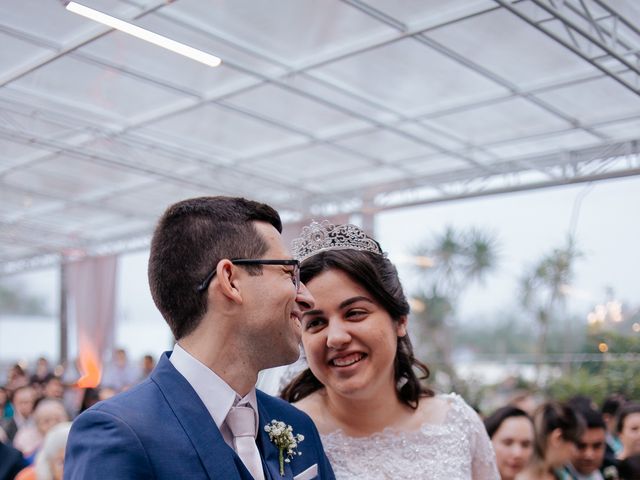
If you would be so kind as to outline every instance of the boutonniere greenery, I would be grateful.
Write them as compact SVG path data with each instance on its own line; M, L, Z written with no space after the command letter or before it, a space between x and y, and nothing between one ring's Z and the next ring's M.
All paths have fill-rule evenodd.
M276 420L272 420L271 423L266 425L263 429L268 433L270 440L279 448L279 461L280 475L284 477L284 463L289 463L291 458L297 455L302 455L302 453L296 451L298 444L304 440L304 436L300 434L294 434L292 426L288 425L281 421Z

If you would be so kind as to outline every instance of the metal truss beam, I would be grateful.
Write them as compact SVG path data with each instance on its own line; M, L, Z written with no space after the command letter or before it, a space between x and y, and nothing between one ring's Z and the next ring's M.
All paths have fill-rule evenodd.
M627 34L631 34L635 37L631 43L619 37L616 27L624 21L613 9L607 8L607 17L595 17L593 11L602 11L601 3L594 0L582 0L578 3L568 1L536 0L513 2L506 0L494 0L500 5L565 47L635 94L640 96L640 68L626 58L630 56L637 58L639 53L630 46L640 44L640 35L635 27L627 29ZM553 22L537 19L531 9L526 8L531 4L561 23L569 38L563 37L553 26ZM631 75L630 81L619 72L622 65L624 72ZM591 28L586 29L580 24L587 21ZM599 54L593 55L594 50ZM606 25L611 22L612 26Z
M456 172L420 177L410 182L402 181L376 185L376 192L370 193L371 201L363 203L360 197L355 197L352 191L334 192L330 195L313 197L311 206L305 216L325 211L329 214L352 213L359 209L376 212L393 209L529 190L640 175L640 139L627 141L611 143L607 145L541 155L525 157L502 162L501 167L502 174L489 176L463 169ZM534 169L543 173L546 178L530 180L524 177ZM529 170L522 169L523 164L531 165ZM553 167L560 167L555 172Z

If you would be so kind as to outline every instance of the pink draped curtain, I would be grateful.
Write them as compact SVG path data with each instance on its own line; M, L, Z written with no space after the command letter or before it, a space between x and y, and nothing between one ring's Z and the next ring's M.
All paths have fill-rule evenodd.
M104 356L105 352L111 352L114 340L115 320L115 295L117 260L117 256L105 256L103 257L90 257L69 263L65 267L67 293L66 297L69 320L71 325L75 325L75 330L77 335L78 353L86 352L90 350L99 362Z

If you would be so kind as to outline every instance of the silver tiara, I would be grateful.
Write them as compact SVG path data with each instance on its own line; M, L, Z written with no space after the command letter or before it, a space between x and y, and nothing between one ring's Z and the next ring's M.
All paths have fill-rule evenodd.
M331 250L344 250L349 249L363 251L368 251L380 255L384 255L379 245L376 241L369 237L358 227L352 224L332 225L327 219L319 223L314 221L308 226L303 227L300 237L293 240L292 245L292 253L293 257L301 262L314 255L321 252Z

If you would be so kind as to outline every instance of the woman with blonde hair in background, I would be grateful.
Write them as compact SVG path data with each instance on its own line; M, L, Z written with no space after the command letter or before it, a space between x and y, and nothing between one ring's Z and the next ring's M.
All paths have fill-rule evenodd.
M584 421L571 407L555 402L546 402L536 410L534 417L535 438L534 445L534 455L531 464L520 474L515 478L519 480L564 480L569 478L566 473L562 471L562 467L569 462L584 429Z
M68 421L69 417L62 402L56 399L44 398L37 403L33 413L34 423L19 429L14 440L14 447L21 451L31 465L46 435L52 427L62 422Z
M65 451L68 437L71 426L71 422L64 422L56 425L49 430L36 457L34 465L25 469L19 473L15 480L63 480L63 472Z

